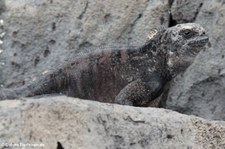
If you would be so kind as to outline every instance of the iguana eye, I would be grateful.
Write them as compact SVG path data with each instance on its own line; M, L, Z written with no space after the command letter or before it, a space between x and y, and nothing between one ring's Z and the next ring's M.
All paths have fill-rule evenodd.
M180 35L181 35L186 38L188 39L194 36L195 34L195 32L189 29L184 29L186 30L182 30L180 33Z
M189 30L185 30L184 33L186 35L190 35L191 33L191 31Z

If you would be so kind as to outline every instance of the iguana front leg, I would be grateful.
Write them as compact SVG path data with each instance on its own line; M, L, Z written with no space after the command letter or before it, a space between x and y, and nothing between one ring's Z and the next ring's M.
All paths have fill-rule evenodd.
M148 103L152 101L162 93L163 87L162 81L159 79L155 79L155 78L153 79L145 80L139 79L134 81L130 83L122 89L115 99L115 103L122 104L122 105L139 106L143 106L143 107L148 105Z

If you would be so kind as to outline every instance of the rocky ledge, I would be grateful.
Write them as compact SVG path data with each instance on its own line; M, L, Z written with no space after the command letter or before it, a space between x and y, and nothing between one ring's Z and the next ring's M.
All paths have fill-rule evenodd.
M165 148L169 149L180 148L221 148L225 148L225 123L223 122L206 120L195 116L187 116L170 110L151 108L143 108L124 106L113 104L102 103L71 98L63 96L55 96L53 97L38 97L29 99L1 101L0 110L0 144L5 145L44 145L44 148L49 148L53 149L60 148L87 148L98 149L105 148L109 149L120 148L149 148L154 149ZM31 146L27 146L26 148L32 148Z

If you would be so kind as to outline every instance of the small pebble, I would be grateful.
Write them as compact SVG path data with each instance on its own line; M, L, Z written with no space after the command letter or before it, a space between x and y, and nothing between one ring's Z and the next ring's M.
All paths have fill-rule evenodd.
M5 32L3 32L0 34L0 38L3 38L5 36Z
M0 62L0 65L4 65L6 64L2 62L1 64Z
M3 43L2 39L1 41L0 39L0 45L4 44Z
M43 72L42 71L42 75L46 74L50 71L46 70Z
M0 26L3 26L4 25L4 21L2 20L0 20Z

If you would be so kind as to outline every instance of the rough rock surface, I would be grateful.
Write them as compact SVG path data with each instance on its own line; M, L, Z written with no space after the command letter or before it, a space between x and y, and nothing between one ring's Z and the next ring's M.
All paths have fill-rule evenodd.
M130 0L126 1L100 0L95 1L87 0L41 0L37 1L29 0L5 0L5 4L1 1L0 11L4 10L0 16L4 21L4 26L5 34L3 42L3 51L0 56L0 83L4 84L9 87L15 86L19 86L26 83L43 72L56 67L65 62L75 58L81 51L94 50L96 46L112 46L114 47L134 45L136 46L145 42L147 34L152 28L161 25L168 26L169 18L169 3L165 0L161 1L155 0L142 0L136 1Z
M169 149L180 148L225 148L225 123L223 122L208 121L194 116L187 116L169 110L149 108L137 108L126 106L116 105L76 99L63 96L57 96L53 97L48 97L37 99L10 101L1 101L0 110L0 143L27 143L44 144L45 148L49 148L53 149L57 147L57 141L65 148L88 148L97 149L106 148L110 149L119 148L149 148L154 149L165 148Z
M196 59L194 63L183 75L176 78L172 83L168 96L167 100L163 107L178 111L187 114L192 114L206 118L210 119L219 120L225 120L225 99L225 42L225 27L225 5L224 1L215 0L211 1L195 1L183 0L181 1L175 0L173 4L173 19L177 19L180 23L189 21L193 21L202 24L208 31L210 37L212 48L201 53ZM188 19L187 13L189 17L196 14L195 19ZM199 11L194 11L194 7L197 10ZM181 13L176 13L179 11Z
M184 23L191 22L195 21L202 6L204 0L173 0L173 1L171 5L171 11L172 19L177 23Z
M224 102L225 96L225 60L221 54L221 53L225 53L223 50L219 51L215 51L211 49L206 53L200 54L198 58L193 65L189 67L187 71L182 75L173 80L170 86L170 89L166 103L166 108L178 111L182 113L188 114L192 114L203 117L209 119L221 120L225 120L225 100Z

